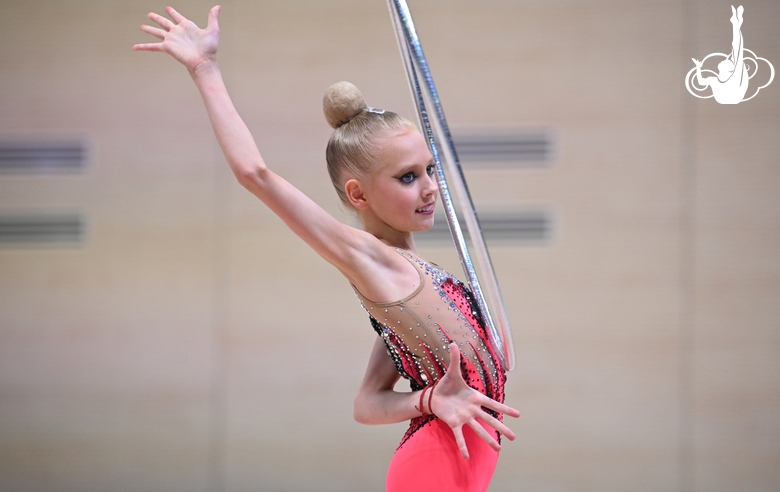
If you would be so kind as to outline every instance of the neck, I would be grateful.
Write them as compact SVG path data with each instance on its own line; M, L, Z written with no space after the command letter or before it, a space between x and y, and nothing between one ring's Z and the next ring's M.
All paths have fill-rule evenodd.
M384 222L369 214L361 214L360 219L364 230L374 236L388 246L414 252L416 253L416 248L412 232L405 232L394 229Z

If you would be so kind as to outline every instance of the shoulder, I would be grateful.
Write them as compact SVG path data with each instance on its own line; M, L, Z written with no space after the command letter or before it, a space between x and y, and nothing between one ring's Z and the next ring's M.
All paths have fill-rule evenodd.
M342 272L359 292L367 298L377 302L393 302L406 297L418 287L421 281L418 269L397 249L387 245L369 234L366 234L370 237L365 240L372 247L353 261L353 272Z

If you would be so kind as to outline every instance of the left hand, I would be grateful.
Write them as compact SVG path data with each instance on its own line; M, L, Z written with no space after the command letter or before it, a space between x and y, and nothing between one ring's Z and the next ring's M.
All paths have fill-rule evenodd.
M446 373L439 381L433 390L429 411L451 427L463 459L469 459L469 454L462 429L464 425L468 425L478 436L489 444L494 450L498 451L502 448L493 435L486 430L477 420L481 420L511 440L515 440L515 434L499 420L483 410L483 407L505 415L517 418L521 415L517 410L494 400L468 386L462 376L460 368L461 358L461 353L456 343L451 343L450 348L450 365Z

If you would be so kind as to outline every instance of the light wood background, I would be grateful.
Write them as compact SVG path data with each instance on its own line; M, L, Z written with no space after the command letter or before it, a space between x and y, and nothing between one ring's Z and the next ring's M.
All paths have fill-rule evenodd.
M519 438L506 444L490 491L778 491L780 480L780 84L777 80L751 101L728 107L688 95L682 82L694 59L731 49L730 3L723 1L409 0L452 127L547 128L557 137L557 154L547 170L466 170L477 206L507 210L545 207L557 218L555 236L548 244L497 244L491 251L514 327L518 366L509 379L506 399L524 415L510 424ZM12 491L382 491L385 469L406 425L367 428L352 421L352 401L375 336L349 285L233 180L215 143L201 101L185 70L164 55L131 52L131 45L152 39L137 30L149 10L161 11L165 3L146 0L0 1L0 138L88 138L94 149L86 172L63 176L0 175L0 212L68 210L82 212L89 230L81 247L0 248L0 489ZM224 0L220 60L229 90L272 167L346 222L325 173L324 148L330 131L321 114L321 96L331 83L349 79L362 89L370 105L412 115L411 102L385 3L380 0ZM746 4L742 31L748 48L780 67L780 2L758 0ZM174 6L203 26L210 3L198 0L181 0ZM457 265L451 247L424 245L423 254L445 266Z

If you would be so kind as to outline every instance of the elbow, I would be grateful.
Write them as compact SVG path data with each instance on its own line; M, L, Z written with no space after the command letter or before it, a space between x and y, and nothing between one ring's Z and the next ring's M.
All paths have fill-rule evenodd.
M260 166L245 165L234 168L234 174L240 185L250 190L257 187L263 182L265 171L267 170Z
M240 168L234 170L234 175L240 185L246 188L251 181L253 181L253 172L248 168Z
M367 413L360 394L358 394L353 402L353 417L356 422L361 424L366 425L370 424Z
M378 423L371 411L370 406L363 393L359 393L354 400L353 405L353 418L357 423L365 425L374 425Z

